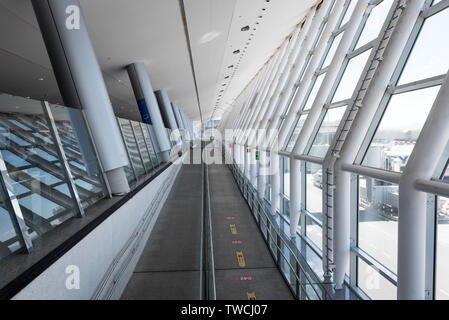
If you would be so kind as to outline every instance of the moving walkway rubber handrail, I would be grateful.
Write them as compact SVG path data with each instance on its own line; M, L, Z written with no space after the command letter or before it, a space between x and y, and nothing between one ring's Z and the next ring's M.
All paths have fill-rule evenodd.
M208 172L208 165L202 161L202 198L201 221L201 236L200 269L200 300L216 300L215 268L214 259L211 215L209 183ZM201 154L202 154L207 145L204 141L201 144Z

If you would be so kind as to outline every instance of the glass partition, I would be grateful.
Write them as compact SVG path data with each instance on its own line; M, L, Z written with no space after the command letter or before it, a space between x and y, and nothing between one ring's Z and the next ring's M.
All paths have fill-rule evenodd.
M41 102L2 94L0 98L0 149L8 172L26 224L30 229L29 233L33 239L42 235L77 214L77 204L69 190L68 184L55 142L50 131L50 127L47 122ZM76 147L74 141L68 141L69 137L65 137L66 144L70 143L74 154L76 154Z
M128 178L130 182L140 177L145 174L145 170L140 154L133 132L130 120L118 118L119 123L121 130L124 142L128 151L128 155L130 159L130 164L128 169L126 170Z
M50 104L50 109L55 122L65 155L83 208L86 208L105 197L107 193L104 182L95 152L81 110ZM56 187L59 190L67 193L66 186Z
M157 167L160 163L157 154L152 136L151 129L152 131L152 126L147 124L141 123L142 130L145 142L148 149L149 154L152 164L153 168Z
M132 128L137 145L141 158L143 162L145 171L148 172L152 170L153 168L149 153L143 134L142 129L139 122L133 121L131 121Z
M359 257L357 259L357 286L368 295L371 299L376 300L397 300L397 287L392 283L380 274L379 270L373 266L367 263Z
M18 234L14 225L14 218L7 208L6 204L7 192L1 184L0 186L0 260L22 249L22 243L20 242Z

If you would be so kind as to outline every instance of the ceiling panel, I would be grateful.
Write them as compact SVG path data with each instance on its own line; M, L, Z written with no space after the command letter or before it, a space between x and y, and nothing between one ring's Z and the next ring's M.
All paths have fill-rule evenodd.
M115 112L119 116L136 120L140 118L128 76L125 69L126 65L138 61L145 62L154 90L166 88L171 100L176 102L192 120L199 120L199 112L185 28L183 21L180 0L80 0L81 5L92 41ZM184 0L185 15L204 121L212 116L217 117L238 95L305 14L316 0L210 0ZM54 103L61 103L61 99L41 34L29 0L0 0L0 91L26 97L49 100ZM218 94L223 94L218 111L214 113L214 108ZM241 31L242 26L250 25L250 31ZM235 70L227 69L230 64L237 66ZM232 54L238 49L240 54Z

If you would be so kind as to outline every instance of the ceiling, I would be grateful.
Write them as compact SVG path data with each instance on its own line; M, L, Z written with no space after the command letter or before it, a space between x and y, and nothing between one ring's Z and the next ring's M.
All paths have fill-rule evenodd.
M130 0L80 0L81 6L93 44L116 115L130 119L141 120L125 66L133 62L142 61L146 65L154 90L165 88L171 100L176 102L192 120L220 118L224 110L228 109L239 94L306 14L309 9L318 0ZM62 101L40 31L29 0L0 0L0 92L58 103ZM249 26L249 30L241 31L244 26Z

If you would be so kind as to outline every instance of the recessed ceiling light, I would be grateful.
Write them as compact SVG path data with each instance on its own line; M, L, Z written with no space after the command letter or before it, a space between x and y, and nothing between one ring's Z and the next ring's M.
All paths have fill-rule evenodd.
M240 53L240 50L237 50L233 51L233 54L237 54Z
M44 81L44 78L39 78L36 80L40 81Z
M228 68L233 68L234 66L235 65L232 65L228 66Z
M241 28L241 31L247 31L251 28L249 26L245 26Z

